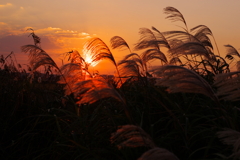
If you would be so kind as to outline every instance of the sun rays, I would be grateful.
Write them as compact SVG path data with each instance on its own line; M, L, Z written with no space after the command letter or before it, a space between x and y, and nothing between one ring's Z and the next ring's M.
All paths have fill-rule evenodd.
M93 67L94 67L100 63L100 61L94 61L93 57L94 59L94 54L90 51L92 50L84 49L82 51L83 55L83 59L84 58L87 65Z

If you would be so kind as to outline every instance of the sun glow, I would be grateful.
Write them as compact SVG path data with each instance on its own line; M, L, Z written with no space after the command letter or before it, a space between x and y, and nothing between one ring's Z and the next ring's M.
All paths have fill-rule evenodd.
M90 50L84 49L82 50L83 56L83 57L88 66L96 67L95 66L101 61L96 61L94 60L94 56L92 52Z

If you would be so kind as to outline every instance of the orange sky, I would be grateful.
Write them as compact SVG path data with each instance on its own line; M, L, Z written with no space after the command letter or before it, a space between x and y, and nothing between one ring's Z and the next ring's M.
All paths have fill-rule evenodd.
M42 39L42 48L51 55L54 60L60 65L61 54L75 49L81 52L81 47L86 38L96 36L100 38L109 45L110 38L116 35L123 37L132 47L138 41L139 37L138 32L140 27L145 27L149 28L153 26L162 31L177 30L180 23L174 23L165 19L166 15L163 12L163 8L170 6L177 8L184 16L190 29L201 24L208 26L212 31L218 44L222 57L226 53L223 45L230 44L239 49L240 47L240 24L239 20L240 10L239 11L240 1L236 0L197 0L141 0L116 0L112 1L106 0L71 0L65 1L53 0L49 1L43 0L1 0L0 5L0 54L6 55L12 51L17 55L18 62L22 64L27 64L27 56L20 52L20 46L27 44L33 44L32 39L28 36L30 32L25 31L30 27L34 29L36 34ZM112 64L104 61L94 68L103 73L113 74L114 70ZM118 62L124 55L128 54L127 50L119 52L113 49L113 53Z

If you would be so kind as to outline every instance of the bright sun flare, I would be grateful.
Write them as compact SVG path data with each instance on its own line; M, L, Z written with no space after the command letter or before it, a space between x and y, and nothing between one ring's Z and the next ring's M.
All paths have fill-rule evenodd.
M94 61L93 57L94 59L94 56L90 50L83 49L82 51L83 55L83 57L86 63L90 66L94 67L101 61Z

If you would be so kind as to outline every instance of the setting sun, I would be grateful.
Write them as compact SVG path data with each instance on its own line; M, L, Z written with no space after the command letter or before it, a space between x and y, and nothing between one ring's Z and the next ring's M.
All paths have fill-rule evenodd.
M83 56L84 58L86 63L87 63L88 66L94 67L101 61L94 61L94 55L90 50L84 49L82 50Z

